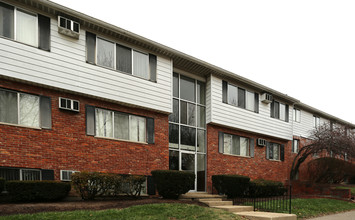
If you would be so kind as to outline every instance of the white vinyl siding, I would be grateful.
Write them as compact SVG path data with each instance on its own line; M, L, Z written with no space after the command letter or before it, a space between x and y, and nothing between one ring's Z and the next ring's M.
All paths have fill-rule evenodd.
M270 104L266 104L259 101L259 114L240 108L236 108L235 106L227 104L222 102L222 79L219 78L212 75L209 79L207 85L212 88L207 88L207 93L210 94L211 100L211 110L207 112L207 118L213 123L221 125L239 129L280 138L290 140L292 140L292 123L288 123L284 121L274 119L270 117ZM210 97L207 95L207 99Z
M29 82L36 83L79 93L106 99L113 101L166 113L172 112L171 100L172 86L172 60L157 56L157 81L156 83L126 74L121 74L117 71L104 68L86 63L86 58L85 31L80 31L80 36L78 40L72 39L58 33L57 21L56 18L51 18L51 51L50 53L12 41L4 38L0 38L0 49L1 53L0 66L0 75Z

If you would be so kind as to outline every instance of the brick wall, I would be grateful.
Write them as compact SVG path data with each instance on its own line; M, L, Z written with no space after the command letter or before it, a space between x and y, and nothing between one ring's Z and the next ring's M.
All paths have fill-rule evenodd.
M208 145L207 158L207 191L212 193L212 175L223 174L236 174L249 176L252 180L257 179L265 179L284 182L289 178L289 168L291 153L292 141L277 139L246 132L226 128L214 125L207 125L207 141ZM255 154L254 158L221 154L218 150L218 133L219 131L227 133L255 139ZM262 147L256 146L256 138L261 138L265 139L269 142L271 142L285 145L285 161L274 161L266 159L266 147Z
M51 97L52 112L52 129L48 130L44 129L37 129L8 125L0 124L0 166L30 168L55 169L55 180L60 178L59 170L63 169L68 170L109 172L117 173L149 175L151 170L158 169L168 169L168 116L164 114L154 112L142 109L129 107L100 100L53 90L40 87L12 81L0 79L0 88L5 88L20 91L37 95L42 95ZM146 144L92 137L86 135L85 118L85 104L138 115L151 117L155 119L155 144ZM63 97L73 99L80 101L80 113L72 112L58 109L58 101L59 97Z

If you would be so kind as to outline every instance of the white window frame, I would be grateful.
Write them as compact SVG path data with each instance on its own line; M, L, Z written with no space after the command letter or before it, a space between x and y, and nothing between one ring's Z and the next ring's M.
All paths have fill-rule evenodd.
M147 122L146 117L137 115L134 115L126 113L116 111L100 108L95 108L95 120L97 124L97 120L96 109L98 109L110 112L112 115L112 137L101 136L97 135L97 132L94 133L96 133L95 137L107 138L119 140L136 142L143 143L147 143ZM130 139L131 132L130 128L132 117L132 116L137 117L143 118L145 123L145 140L143 141L134 141ZM129 119L128 122L128 135L129 139L123 139L115 138L115 123L115 113L119 114L123 114L127 115ZM96 131L96 125L95 127L95 131Z
M255 110L256 107L255 102L255 96L256 92L251 91L244 88L238 86L234 84L227 82L227 100L226 104L227 104L249 111L256 113ZM236 87L236 104L233 104L229 102L229 87L231 86ZM245 92L245 108L238 106L239 93L239 89L243 89ZM252 102L253 102L254 109L253 110L247 109L247 103ZM253 96L252 100L249 100L247 94L248 93L252 93L253 95Z
M128 48L131 50L131 75L142 79L149 80L151 76L149 60L149 53L139 50L136 49L121 43L118 43L114 41L108 39L104 37L98 36L95 33L96 38L95 47L95 63L96 65L101 67L110 69L121 72L126 74L130 74L116 69L117 46L116 48L117 44ZM98 64L97 58L98 46L98 39L99 39L110 42L114 44L114 53L113 64L113 68L108 67L104 66ZM134 51L139 52L137 53L145 54L147 57L148 61L147 68L148 74L148 78L141 77L134 74Z
M313 115L313 127L316 128L320 127L320 117L315 115Z
M4 3L13 7L14 7L14 23L12 29L13 27L14 35L14 39L8 38L4 36L0 36L1 37L8 39L10 39L23 44L35 47L38 47L39 43L38 28L38 13L34 13L34 12L23 9L13 5L6 2ZM18 11L32 15L36 17L35 35L36 43L35 45L28 44L17 40L17 15Z
M23 126L27 127L36 128L40 128L41 124L41 119L40 110L41 112L40 105L40 97L36 95L25 93L9 90L0 88L0 91L5 91L9 92L16 93L17 99L17 117L18 119L16 124L12 123L2 122L0 122L0 124L7 124ZM38 127L36 126L30 126L22 124L21 125L21 121L20 98L21 94L26 95L28 95L38 97L39 101L38 105L39 115L39 122Z
M301 110L297 109L298 108L293 108L293 121L296 122L301 122Z
M245 137L237 135L230 134L226 133L223 133L224 137L224 141L226 140L226 136L229 136L231 140L231 145L229 150L230 150L227 154L224 149L225 147L225 141L223 144L223 154L236 156L247 157L251 157L250 154L250 138ZM241 138L247 139L248 141L248 145L246 151L247 151L247 155L235 154L231 153L233 146L233 136L236 137L240 138L241 141ZM241 144L240 145L240 153L241 151ZM241 143L240 141L238 142Z
M298 153L300 145L300 140L298 139L293 139L292 146L292 153Z
M39 173L40 179L38 180L42 180L42 174L41 170L35 169L31 169L23 168L25 169L20 169L20 173L19 171L20 177L20 181L23 181L24 177L23 179L23 171L38 171Z
M61 172L71 172L71 174L73 174L81 171L67 170L60 170L60 180L63 181L71 181L71 179L63 179L63 173Z

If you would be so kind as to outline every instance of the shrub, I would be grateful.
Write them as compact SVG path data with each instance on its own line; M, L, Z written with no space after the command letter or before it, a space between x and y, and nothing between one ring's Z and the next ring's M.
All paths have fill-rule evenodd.
M262 179L258 179L250 182L249 191L249 196L252 197L266 197L279 196L284 195L284 194L286 191L286 189L281 182L266 180Z
M155 170L151 172L158 191L159 193L163 198L176 199L180 196L179 195L183 194L187 192L194 187L195 178L195 174L190 172L171 170Z
M249 177L240 175L213 175L212 178L213 186L215 187L219 194L226 194L228 198L242 197L246 196L248 190L250 179Z
M3 190L4 192L5 186L5 179L1 178L0 179L0 195Z
M8 192L9 199L14 202L30 202L37 201L35 202L52 201L56 201L65 198L68 194L71 188L70 183L50 181L6 181L6 189Z
M99 196L117 196L124 193L131 196L140 196L142 185L145 181L145 176L139 175L124 175L108 173L90 172L81 172L79 173L74 173L72 176L72 183L76 191L81 195L82 199L87 200L92 200Z

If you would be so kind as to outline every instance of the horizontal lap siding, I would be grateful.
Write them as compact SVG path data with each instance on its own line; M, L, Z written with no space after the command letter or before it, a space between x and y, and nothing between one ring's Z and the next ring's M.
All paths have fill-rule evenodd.
M156 83L117 71L101 67L86 63L85 30L80 30L80 38L76 40L58 33L57 24L57 20L52 18L51 21L51 51L49 52L40 50L8 39L0 38L0 75L6 76L76 92L137 106L163 112L171 112L171 91L172 87L171 82L172 72L170 60L161 57L157 57L157 83Z
M290 140L292 139L292 122L286 122L276 119L270 117L270 104L265 104L259 101L259 113L255 113L251 111L234 106L228 104L222 103L222 79L212 76L211 84L212 92L211 101L212 105L211 114L211 122L222 125L243 130L248 131L279 138ZM289 111L290 118L292 118L292 107Z
M301 110L301 115L300 122L294 122L294 124L293 135L308 138L311 134L311 133L315 128L314 129L313 119L313 115L315 114L305 111L306 110ZM329 123L329 120L328 120L324 118L320 118L320 124L322 125L325 123Z

